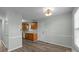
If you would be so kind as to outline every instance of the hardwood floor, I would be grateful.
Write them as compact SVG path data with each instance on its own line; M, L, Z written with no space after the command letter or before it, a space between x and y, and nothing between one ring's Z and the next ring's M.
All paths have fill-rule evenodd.
M15 50L11 52L71 52L72 51L71 48L69 48L61 46L48 43L40 41L34 42L26 40L23 40L23 47ZM7 50L3 44L2 43L1 41L0 44L0 52L7 52Z
M61 46L48 43L40 41L34 42L26 40L23 40L23 47L15 50L11 52L71 52L71 48L69 48Z
M1 41L0 42L0 52L7 52L7 48L5 48L5 47Z

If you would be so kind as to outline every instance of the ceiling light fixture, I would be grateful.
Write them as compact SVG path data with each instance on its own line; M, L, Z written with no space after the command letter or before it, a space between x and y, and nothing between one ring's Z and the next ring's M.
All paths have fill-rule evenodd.
M51 16L53 11L54 11L54 8L47 7L49 8L43 8L43 13L47 16Z

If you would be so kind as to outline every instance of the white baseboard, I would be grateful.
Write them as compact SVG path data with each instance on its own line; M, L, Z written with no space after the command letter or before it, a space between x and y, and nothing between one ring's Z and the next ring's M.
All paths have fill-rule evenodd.
M14 50L22 47L22 45L19 46L15 48L9 49L8 52L10 52Z
M69 48L72 48L72 46L68 46L63 44L55 43L54 43L47 41L40 40L40 41L48 43L57 45Z

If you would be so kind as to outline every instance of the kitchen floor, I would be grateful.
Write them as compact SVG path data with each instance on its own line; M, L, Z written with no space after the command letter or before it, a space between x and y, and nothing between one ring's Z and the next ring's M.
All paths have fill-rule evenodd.
M69 48L57 45L44 42L40 41L33 42L28 40L23 39L23 47L15 50L11 52L71 52L72 51L71 48Z

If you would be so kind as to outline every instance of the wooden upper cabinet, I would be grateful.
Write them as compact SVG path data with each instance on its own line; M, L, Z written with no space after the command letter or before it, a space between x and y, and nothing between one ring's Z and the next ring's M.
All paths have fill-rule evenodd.
M29 30L29 24L27 22L23 22L22 25L22 30L24 31Z
M31 25L31 29L36 30L38 27L38 23L36 22L32 22Z

